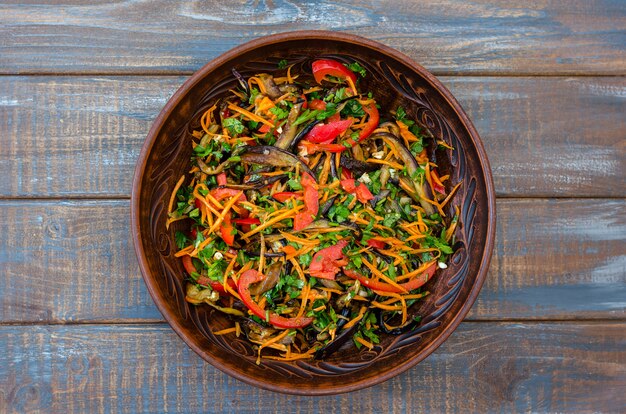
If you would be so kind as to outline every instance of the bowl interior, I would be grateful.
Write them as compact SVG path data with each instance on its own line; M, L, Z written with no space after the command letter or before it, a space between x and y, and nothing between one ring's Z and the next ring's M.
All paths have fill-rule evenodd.
M377 43L353 36L324 32L296 32L262 38L234 49L208 64L187 81L168 103L153 125L139 159L134 183L132 205L133 236L142 273L150 293L165 318L189 346L211 364L235 377L262 388L298 394L327 394L354 390L375 384L396 375L421 361L446 339L466 314L474 301L485 277L491 253L495 223L493 186L487 160L479 138L467 117L451 95L433 76L401 54ZM278 62L284 59L294 66L294 73L320 56L347 61L356 60L368 70L361 89L371 91L385 112L402 106L437 138L446 141L456 151L442 153L438 160L443 171L452 175L451 182L463 182L448 207L448 215L457 205L462 215L455 235L459 244L447 270L441 271L426 285L432 295L414 305L413 311L423 316L419 329L398 336L382 335L380 344L370 351L362 349L358 352L349 344L326 360L283 362L264 360L260 366L255 363L256 355L247 341L230 336L214 336L212 332L228 326L226 317L207 306L197 307L184 302L184 271L180 260L175 257L174 231L184 229L179 222L166 231L167 207L170 194L179 177L187 172L191 151L189 131L199 128L199 116L220 96L237 85L230 68L235 68L246 77L257 73L278 71Z

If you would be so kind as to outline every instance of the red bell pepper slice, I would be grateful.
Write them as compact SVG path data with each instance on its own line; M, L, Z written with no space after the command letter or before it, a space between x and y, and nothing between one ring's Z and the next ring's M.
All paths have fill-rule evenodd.
M297 213L294 219L294 230L299 231L307 227L311 223L312 223L319 210L319 201L318 203L319 194L316 181L307 173L303 173L302 176L301 183L304 189L304 208L301 212Z
M303 198L303 194L298 192L280 192L272 194L274 195L271 196L278 201L284 204L287 200L292 199L298 199L298 200Z
M313 75L317 83L319 84L329 76L330 76L344 80L350 78L353 84L356 83L357 79L356 75L349 69L338 61L327 59L320 59L322 60L317 60L312 63L312 69Z
M370 200L374 199L374 197L365 184L359 182L358 184L353 178L341 180L341 185L344 190L345 191L352 194L355 194L357 198L361 203L365 203Z
M401 293L405 291L411 291L424 285L427 281L431 279L434 274L437 267L436 261L419 276L405 283L398 285L405 290L404 291L395 286L387 283L374 280L371 279L354 270L344 268L343 272L346 276L360 281L362 285L376 291L386 292Z
M348 244L346 240L340 240L337 244L320 250L313 256L309 270L312 277L334 280L337 273L341 270L341 266L347 265L348 261L341 250Z
M330 143L337 137L345 132L349 128L353 121L351 120L339 120L341 121L332 122L325 124L316 124L305 137L306 140L313 143Z
M222 295L231 295L224 288L222 284L209 278L204 276L200 276L196 282L201 285L205 286L210 287L215 291ZM192 272L198 272L193 264L191 256L185 256L182 257L183 266L189 275L191 276ZM236 285L232 279L228 279L228 284L233 290L236 289Z
M375 103L371 102L368 104L363 106L364 111L369 115L368 121L359 134L358 140L355 140L351 137L341 143L337 144L323 143L317 144L304 140L301 142L307 150L307 154L312 154L318 151L326 151L334 153L344 151L365 140L378 126L380 119L379 111L376 107Z
M238 291L242 301L252 313L263 320L269 320L270 324L278 328L287 329L296 329L305 327L313 322L313 318L308 317L288 318L281 316L273 312L264 310L252 299L250 291L250 285L262 281L266 276L260 273L256 270L251 269L243 273L240 277L238 283Z
M234 242L234 236L236 232L234 227L231 221L231 217L232 213L228 211L225 216L221 224L220 229L221 237L227 245L232 246Z
M251 225L255 224L257 225L261 223L259 219L257 218L249 217L247 218L241 218L231 219L232 223L242 225Z
M372 239L368 239L366 243L367 243L368 246L379 249L383 249L385 248L387 244L384 242L380 240Z

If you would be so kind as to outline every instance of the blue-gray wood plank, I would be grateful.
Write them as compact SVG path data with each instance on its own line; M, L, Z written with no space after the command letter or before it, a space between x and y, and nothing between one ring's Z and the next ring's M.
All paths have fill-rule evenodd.
M430 2L414 2L407 0L357 1L296 1L288 0L233 2L211 1L96 2L83 0L60 4L4 4L0 6L0 73L190 73L225 51L250 39L277 32L309 29L324 29L344 31L378 40L409 55L429 69L440 74L538 74L626 74L626 34L624 30L626 10L621 0L532 1L524 2L507 0L466 2L457 0Z
M254 388L231 378L208 365L190 350L167 325L126 325L0 326L0 412L13 413L38 412L81 413L112 412L128 413L149 412L327 413L482 412L623 412L626 402L626 323L479 323L465 322L436 352L416 367L385 383L353 393L327 397L300 397L277 394Z

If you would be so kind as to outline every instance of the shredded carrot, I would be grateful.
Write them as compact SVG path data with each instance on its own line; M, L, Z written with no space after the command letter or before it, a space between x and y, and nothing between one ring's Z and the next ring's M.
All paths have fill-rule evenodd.
M265 222L258 226L254 229L243 235L242 234L242 238L247 239L251 236L276 223L293 215L303 208L304 206L303 204L295 206L291 209L275 217L270 220Z
M207 111L205 111L201 118L201 124L202 128L206 133L210 133L208 127L209 122L211 122L212 124L213 118L213 111L217 108L217 104L212 105Z
M395 306L387 305L380 303L376 301L372 301L372 306L375 307L385 310L392 311L401 311L403 308L400 306Z
M365 346L369 349L371 349L375 346L372 343L360 337L355 337L354 340L360 343Z
M303 315L306 308L306 304L309 297L309 294L311 290L311 286L309 284L305 284L301 292L301 305L296 317L297 318L301 318Z
M233 269L236 262L237 256L235 255L229 263L227 267L224 272L224 274L222 280L222 285L225 290L226 290L227 281L230 274Z
M290 334L291 330L285 330L276 336L264 342L259 346L258 353L258 357L256 362L258 366L260 363L261 353L262 349L279 341L286 337L289 333Z
M456 191L462 183L462 181L461 181L451 190L449 194L443 202L442 200L441 207L442 209L450 200L454 195ZM444 216L445 218L445 215Z
M306 278L303 271L298 262L295 258L291 258L290 261L292 264L301 280L306 282Z
M360 321L363 317L368 307L362 306L357 316L348 322L344 325L344 329L347 329L351 327Z
M406 289L399 285L394 281L389 278L389 277L385 275L364 257L362 259L363 264L365 264L370 270L373 274L387 283L395 287L401 291L406 293L407 291Z
M349 85L352 92L353 96L357 96L358 94L356 87L354 83L351 78L347 77L346 80Z
M383 164L388 165L396 170L402 170L403 166L397 163L389 161L376 159L377 158L370 158L366 160L366 162L379 164Z
M241 190L237 195L233 196L225 205L223 210L217 217L213 225L209 230L208 233L213 233L222 222L224 219L226 215L234 204L239 201L240 196L244 193Z
M170 199L168 205L168 213L171 214L176 196L177 193L184 181L185 177L186 176L182 175L176 184L171 194Z
M231 110L239 113L250 120L268 125L269 127L274 128L275 125L271 122L266 119L255 114L251 112L237 106L233 104L229 104L228 107Z
M326 184L330 170L330 166L331 160L329 156L327 156L324 161L324 163L321 172L320 172L318 181L320 186L322 186Z
M434 263L434 261L430 261L425 263L417 269L411 272L399 276L395 279L398 281L412 278L414 276L418 275L422 273Z
M228 328L224 329L214 332L214 335L223 335L235 332L237 331L236 327L230 327L232 328Z
M248 84L251 89L252 89L253 86L251 85L255 82L259 89L259 90L262 94L266 94L268 92L267 91L262 81L257 77L250 77L248 80Z
M451 239L455 231L458 224L459 214L459 210L458 206L455 206L455 216L453 222L449 228L447 230L445 236L446 241L449 242Z
M186 255L190 255L190 253L194 250L194 246L192 245L190 245L180 250L173 255L176 257L181 257Z

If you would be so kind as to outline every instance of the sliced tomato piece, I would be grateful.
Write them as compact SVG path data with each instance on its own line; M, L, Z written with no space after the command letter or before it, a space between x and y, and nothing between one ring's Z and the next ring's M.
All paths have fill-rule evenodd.
M313 318L308 317L288 318L281 316L273 312L264 310L253 300L250 291L250 285L261 282L266 276L256 270L251 269L243 273L240 277L238 283L238 291L243 303L252 313L263 320L268 320L270 324L278 328L287 329L296 329L305 327L313 322Z
M314 254L309 269L311 276L319 278L334 280L341 267L347 265L348 261L342 251L342 250L348 243L344 240L340 240L337 244L320 250Z
M301 181L304 191L304 208L301 212L297 213L294 219L294 230L299 231L305 228L312 223L319 210L319 201L318 203L319 194L316 181L307 173L303 173Z
M356 83L357 79L356 75L349 69L340 62L330 59L321 59L313 62L312 65L312 69L313 75L317 83L321 83L323 80L327 80L327 77L330 76L344 80L349 78L353 83Z
M316 124L311 130L305 137L306 140L313 143L330 143L337 137L343 133L349 128L353 121L351 120L342 120L334 122L330 122L326 124Z
M373 199L374 197L365 184L358 182L351 178L347 179L341 180L341 185L344 190L348 193L355 194L357 198L361 203L365 203L368 201Z

